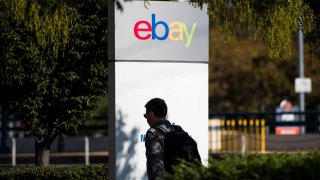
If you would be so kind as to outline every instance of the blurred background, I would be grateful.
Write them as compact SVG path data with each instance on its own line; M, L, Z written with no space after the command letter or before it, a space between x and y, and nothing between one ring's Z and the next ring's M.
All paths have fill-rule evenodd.
M209 110L208 119L209 141L210 148L208 152L212 155L224 153L263 153L281 151L293 152L298 151L320 149L320 68L318 39L319 35L319 10L316 1L309 0L317 17L313 34L307 34L304 46L304 76L311 79L311 92L305 94L305 111L299 111L299 95L295 90L295 80L299 75L298 50L298 38L297 34L292 37L293 41L291 45L292 54L283 58L271 58L267 44L259 38L253 38L252 34L235 31L232 35L224 33L212 23L210 28L209 51ZM80 125L77 133L72 135L60 133L51 145L50 164L75 164L108 163L108 96L99 98L96 108L91 112L91 118L86 120ZM35 154L35 140L32 134L25 130L19 119L7 113L0 107L0 164L6 165L27 164L34 164ZM79 52L68 52L70 57L80 57L86 60L97 56L93 53L87 56L80 54L84 45L90 44L91 53L98 47L107 49L106 30L106 2L100 0L101 6L92 1L91 6L80 3L74 4L83 15L84 26L80 31L85 35L83 44L77 42L70 47L80 47ZM91 41L92 37L105 40L104 46ZM99 31L96 36L89 33L94 30L99 30L100 26L104 27L105 31ZM98 28L91 23L98 17L104 17L97 20ZM66 82L73 83L73 79L66 78ZM79 69L80 73L87 70ZM102 55L101 59L108 59ZM2 23L0 27L5 27Z
M305 95L306 113L299 114L298 105L299 97L294 88L294 81L298 74L297 42L293 43L294 53L288 60L277 60L269 58L266 47L263 42L239 35L233 35L227 43L225 39L227 36L211 27L210 34L209 88L209 109L210 153L233 152L261 152L282 150L287 151L296 151L306 149L315 149L320 148L320 125L316 123L320 121L320 98L319 94L320 86L320 62L314 57L305 52L305 76L312 79L312 92ZM98 163L106 163L108 159L108 138L107 126L108 98L104 97L99 100L97 109L93 113L93 119L85 121L80 127L78 134L73 136L59 135L52 145L50 159L51 164L64 164ZM12 138L15 138L16 148L16 164L32 164L34 157L34 138L23 129L19 120L6 115L3 111L0 116L1 122L1 146L0 163L5 164L10 164L12 160ZM305 115L305 119L308 124L304 136L299 129L299 125L301 115ZM276 126L280 128L290 128L285 132L276 132ZM86 158L86 145L88 152L89 159ZM308 46L306 46L306 52L308 52ZM262 126L262 119L265 124Z

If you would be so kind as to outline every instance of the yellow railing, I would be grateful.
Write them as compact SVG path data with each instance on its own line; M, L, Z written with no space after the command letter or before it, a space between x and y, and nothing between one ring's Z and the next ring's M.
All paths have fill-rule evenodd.
M265 120L263 119L227 119L223 120L219 119L209 119L209 148L211 153L228 152L239 152L243 153L250 152L254 152L265 153L266 147L266 138L265 140L266 135Z

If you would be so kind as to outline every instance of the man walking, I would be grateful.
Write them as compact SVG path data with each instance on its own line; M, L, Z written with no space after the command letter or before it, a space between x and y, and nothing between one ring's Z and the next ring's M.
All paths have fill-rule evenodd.
M167 112L167 106L164 100L159 98L154 98L147 102L145 106L146 112L144 115L150 127L146 134L146 139L145 143L146 151L147 164L147 168L148 180L152 180L163 176L164 172L163 152L164 146L164 134L163 134L156 130L156 128L160 128L163 132L169 132L174 131L174 128L168 120L166 120Z

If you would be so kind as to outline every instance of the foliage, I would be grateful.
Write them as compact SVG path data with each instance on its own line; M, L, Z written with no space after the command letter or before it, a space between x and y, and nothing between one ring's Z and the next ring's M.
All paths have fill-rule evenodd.
M313 26L314 27L310 33L308 34L307 35L305 39L306 39L306 41L311 48L310 49L310 53L314 55L318 58L319 61L320 57L320 24L320 14L315 20ZM320 4L319 5L320 7Z
M231 112L238 111L250 111L254 112L265 111L273 111L280 103L284 99L290 100L294 104L298 104L298 94L294 92L294 80L298 75L297 45L293 45L294 48L293 55L289 60L275 61L267 56L265 45L260 41L250 39L250 37L236 36L232 36L229 43L225 44L223 38L224 35L215 30L211 29L210 34L210 53L209 76L209 102L210 112L218 112L227 111ZM314 110L318 108L319 100L318 90L320 86L320 62L315 60L316 59L306 53L304 61L305 67L305 77L312 78L312 92L306 95L306 109L310 109ZM309 46L305 46L306 51L308 51Z
M13 179L17 180L21 179L26 180L55 179L69 179L67 180L90 179L94 180L98 179L100 180L104 179L108 179L108 166L104 164L103 165L77 166L68 166L64 167L54 166L47 167L29 166L6 167L0 167L0 179L14 180Z
M106 96L101 98L100 98L97 109L95 109L94 114L96 116L107 116L108 114L108 96Z
M14 115L22 121L25 129L31 131L39 144L49 149L52 142L59 133L75 133L79 125L86 119L90 119L92 110L96 108L97 102L101 96L105 96L107 91L107 1L99 0L68 1L68 5L59 1L26 1L25 12L35 13L39 18L19 15L17 10L23 6L13 0L11 4L1 0L2 9L0 26L1 32L0 40L1 44L0 59L0 87L2 91L0 101L2 108ZM69 16L75 16L72 27L68 29L68 34L61 35L61 27L67 24ZM56 15L45 10L55 9L62 6L68 9L65 16ZM12 14L15 18L6 18Z
M9 1L5 0L1 0L0 4L2 9L1 14L1 19L7 19L12 22L18 26L24 26L29 32L33 32L35 36L37 44L43 47L50 45L55 56L56 54L57 56L59 48L64 47L68 42L69 36L75 24L77 17L75 13L74 9L70 8L66 2L67 1L57 0L11 0Z
M233 34L241 32L242 33L252 35L253 39L261 38L267 43L268 51L271 58L279 58L288 57L291 53L292 35L297 31L298 25L298 15L302 13L302 17L304 25L304 32L310 32L313 19L313 14L309 6L302 0L292 0L288 1L282 0L271 1L267 0L240 0L235 1L215 0L191 0L198 5L204 3L208 3L208 10L210 17L212 23L217 26L229 37Z
M175 175L166 174L166 179L173 179L177 180L182 179L232 179L288 179L317 179L320 175L320 151L314 151L312 152L301 152L289 154L287 153L254 154L249 154L244 157L240 155L224 155L218 159L210 159L208 167L201 166L197 166L190 164L182 164L175 167Z

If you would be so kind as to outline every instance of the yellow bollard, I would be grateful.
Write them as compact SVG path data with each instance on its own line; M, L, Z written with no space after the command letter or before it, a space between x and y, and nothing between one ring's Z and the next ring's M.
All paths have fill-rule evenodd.
M231 140L230 135L231 137L230 133L231 135L230 130L231 132L230 128L230 124L231 124L230 120L227 120L226 124L227 126L227 139L226 137L227 145L227 151L230 151L231 149Z
M259 131L260 133L259 126L259 119L256 119L255 124L255 130L256 134L255 135L255 142L256 152L258 153L260 148L258 147L260 147L259 143L260 135Z
M247 125L247 121L245 118L243 122L243 126L244 130L243 128L244 133L243 131L244 135L245 145L244 144L245 148L244 148L246 152L248 149L248 138Z
M221 125L221 119L217 122L219 122L216 126L215 138L216 137L217 137L216 140L216 146L217 144L216 148L216 151L221 151L222 146L221 143L221 128L222 130Z
M253 130L254 120L252 119L250 119L249 123L250 127L248 128L250 128L249 132L250 130L249 135L249 151L253 151L253 141L252 143L253 139Z
M213 120L211 119L209 119L209 152L213 153L214 149L214 145L215 147L213 140L214 139L213 136L213 132L215 129L214 130Z
M241 152L241 148L242 138L242 126L243 122L242 124L242 119L238 119L238 131L237 135L238 145L238 149L236 149L240 152Z
M266 148L266 144L264 143L266 143L265 138L266 131L265 130L265 121L263 118L261 121L261 153L265 153Z
M225 144L225 126L224 128L225 124L225 120L221 120L220 122L221 134L221 150L223 153L226 149Z
M231 147L231 151L236 151L236 146L235 131L236 131L235 128L235 121L236 120L232 119L231 124L231 142L232 146Z

